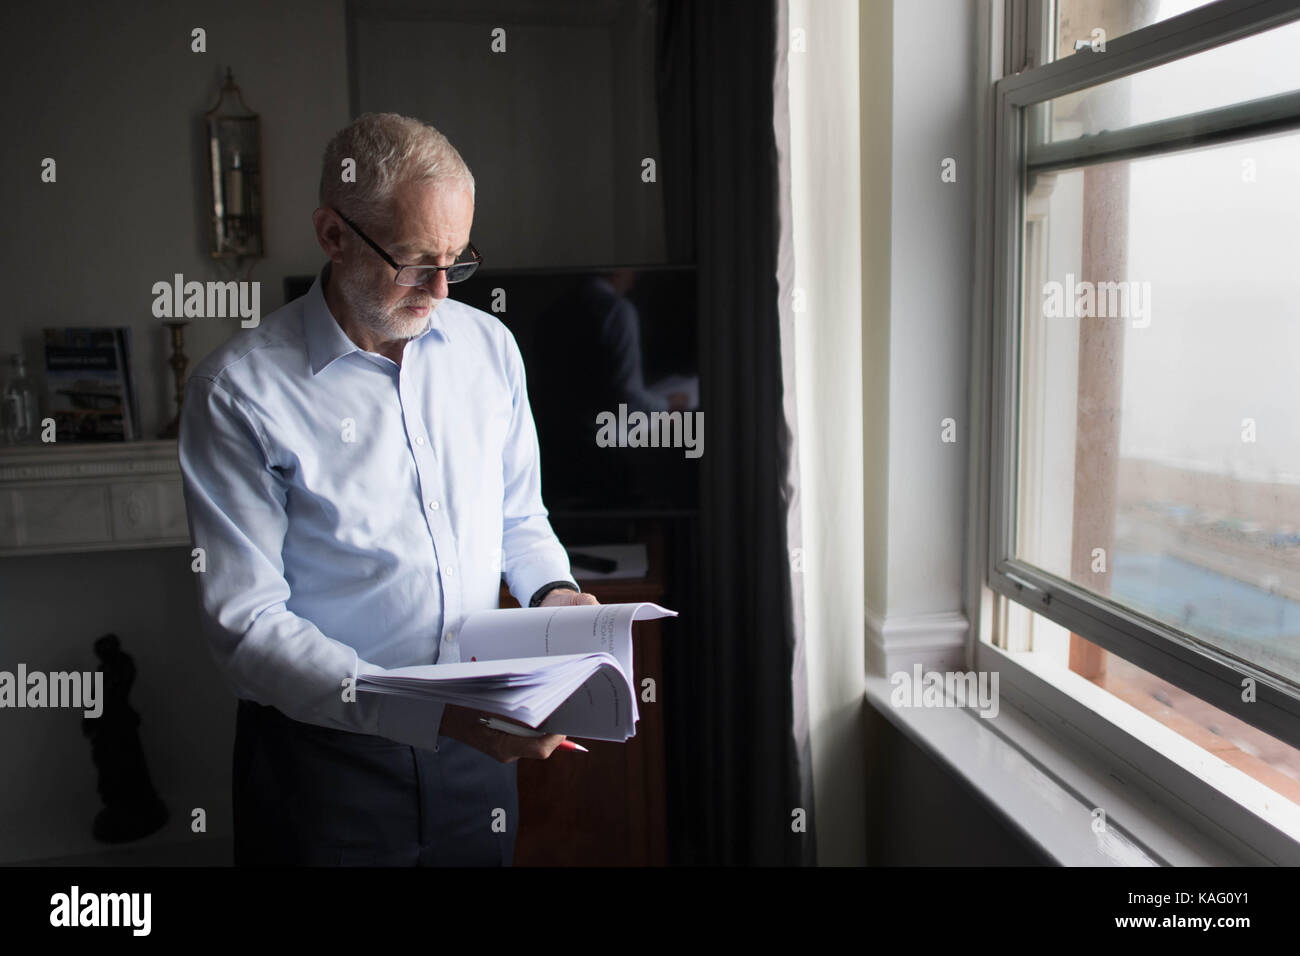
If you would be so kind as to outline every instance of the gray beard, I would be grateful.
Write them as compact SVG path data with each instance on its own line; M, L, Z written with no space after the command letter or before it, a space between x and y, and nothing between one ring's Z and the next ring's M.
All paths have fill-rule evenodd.
M432 320L432 313L423 320L402 318L398 314L406 299L388 307L381 297L355 286L349 281L340 280L339 289L353 316L374 335L383 341L410 340L422 334ZM435 300L425 295L431 307ZM420 301L420 297L410 296L413 300Z

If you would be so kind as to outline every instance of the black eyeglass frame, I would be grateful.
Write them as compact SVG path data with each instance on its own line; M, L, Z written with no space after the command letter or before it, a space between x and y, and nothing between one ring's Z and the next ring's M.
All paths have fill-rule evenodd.
M464 281L469 278L482 262L483 258L471 242L467 243L466 250L473 258L467 262L457 261L448 266L404 265L397 262L381 247L336 207L330 206L332 210L389 265L396 270L394 280L395 284L405 287L418 287L428 281L427 277L422 281L407 285L399 281L403 270L428 270L432 272L447 272L447 282L452 284ZM466 274L458 278L452 278L450 269L471 267Z

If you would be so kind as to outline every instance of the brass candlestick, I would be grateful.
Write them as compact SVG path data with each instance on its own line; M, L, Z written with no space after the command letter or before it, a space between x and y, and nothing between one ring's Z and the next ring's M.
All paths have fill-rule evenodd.
M171 331L172 351L169 363L174 372L176 413L160 435L160 439L176 439L179 433L181 407L183 399L184 373L188 365L188 359L183 350L183 329L189 324L186 322L171 321L164 323Z

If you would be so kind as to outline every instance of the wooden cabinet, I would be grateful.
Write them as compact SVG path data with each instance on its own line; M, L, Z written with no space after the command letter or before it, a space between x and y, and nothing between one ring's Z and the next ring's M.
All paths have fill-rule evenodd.
M667 864L663 704L637 698L640 716L635 737L624 743L580 740L590 753L555 751L547 761L521 760L518 765L520 821L514 860L515 866L634 866ZM649 541L649 572L644 579L576 579L584 590L593 594L604 604L650 601L660 604L664 595L662 538ZM657 699L662 689L662 619L634 623L634 674L638 695L645 677L653 678ZM502 587L502 608L519 606Z

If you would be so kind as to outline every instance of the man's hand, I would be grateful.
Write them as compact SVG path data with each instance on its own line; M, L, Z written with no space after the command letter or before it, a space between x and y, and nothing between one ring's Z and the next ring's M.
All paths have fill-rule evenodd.
M547 759L564 739L564 735L553 734L537 737L516 735L490 728L480 723L480 717L489 717L508 722L517 723L499 715L446 704L439 730L440 735L451 737L477 749L504 763L511 763L521 758Z
M575 592L566 588L557 588L544 595L539 607L578 605L599 605L599 601L593 594Z

